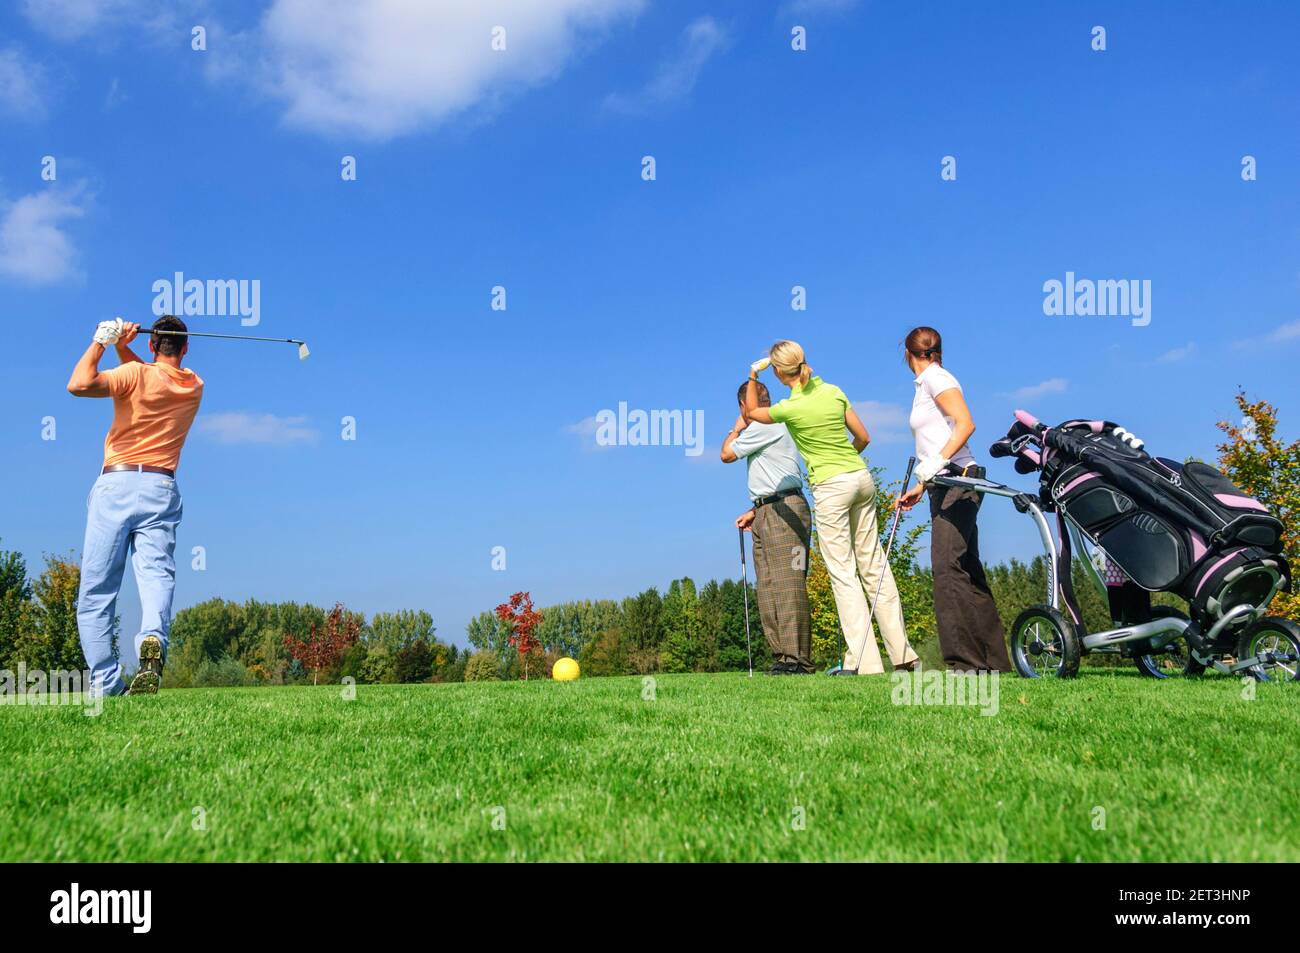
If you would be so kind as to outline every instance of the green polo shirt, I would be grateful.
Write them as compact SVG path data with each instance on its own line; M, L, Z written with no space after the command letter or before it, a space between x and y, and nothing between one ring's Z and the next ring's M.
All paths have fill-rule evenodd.
M808 470L810 483L815 485L835 476L864 469L867 465L854 449L846 427L845 415L851 404L840 389L813 376L806 385L792 387L791 396L770 407L773 422L784 423L805 461Z

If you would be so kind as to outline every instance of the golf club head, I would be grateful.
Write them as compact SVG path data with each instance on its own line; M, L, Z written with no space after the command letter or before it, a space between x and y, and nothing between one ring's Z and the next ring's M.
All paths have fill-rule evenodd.
M299 344L298 349L298 355L300 360L306 360L310 356L310 352L306 343L304 342Z

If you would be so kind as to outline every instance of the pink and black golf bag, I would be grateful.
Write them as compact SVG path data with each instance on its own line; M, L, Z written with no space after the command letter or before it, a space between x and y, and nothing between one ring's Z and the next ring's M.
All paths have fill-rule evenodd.
M1016 470L1023 474L1038 472L1041 508L1058 513L1063 545L1059 578L1068 586L1070 553L1066 528L1071 523L1120 570L1106 579L1114 619L1133 624L1151 616L1150 592L1171 592L1186 600L1193 625L1187 632L1190 646L1207 650L1213 647L1196 643L1208 632L1222 633L1262 612L1280 589L1290 589L1290 567L1281 552L1283 525L1263 504L1241 491L1222 472L1202 462L1180 463L1148 454L1139 440L1111 421L1073 420L1048 428L1024 411L1017 411L1017 423L992 447L993 456L1014 457ZM1077 621L1077 606L1069 606Z

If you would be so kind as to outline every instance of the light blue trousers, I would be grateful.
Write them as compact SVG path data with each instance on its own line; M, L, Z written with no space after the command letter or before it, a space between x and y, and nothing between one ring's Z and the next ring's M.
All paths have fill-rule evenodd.
M134 641L132 664L138 659L142 639L153 634L161 640L165 659L170 628L176 571L174 557L176 531L182 516L182 500L174 480L161 474L124 471L99 475L87 500L88 516L82 558L77 620L81 644L96 693L115 695L126 690L111 641L117 601L128 556L132 559L142 611L141 628Z

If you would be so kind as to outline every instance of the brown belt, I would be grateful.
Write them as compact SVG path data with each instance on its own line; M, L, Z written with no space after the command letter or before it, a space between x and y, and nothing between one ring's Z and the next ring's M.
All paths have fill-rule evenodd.
M118 464L116 465L106 466L101 470L101 474L107 474L113 472L135 472L157 474L165 475L170 478L174 478L176 474L174 470L154 466L138 464Z

